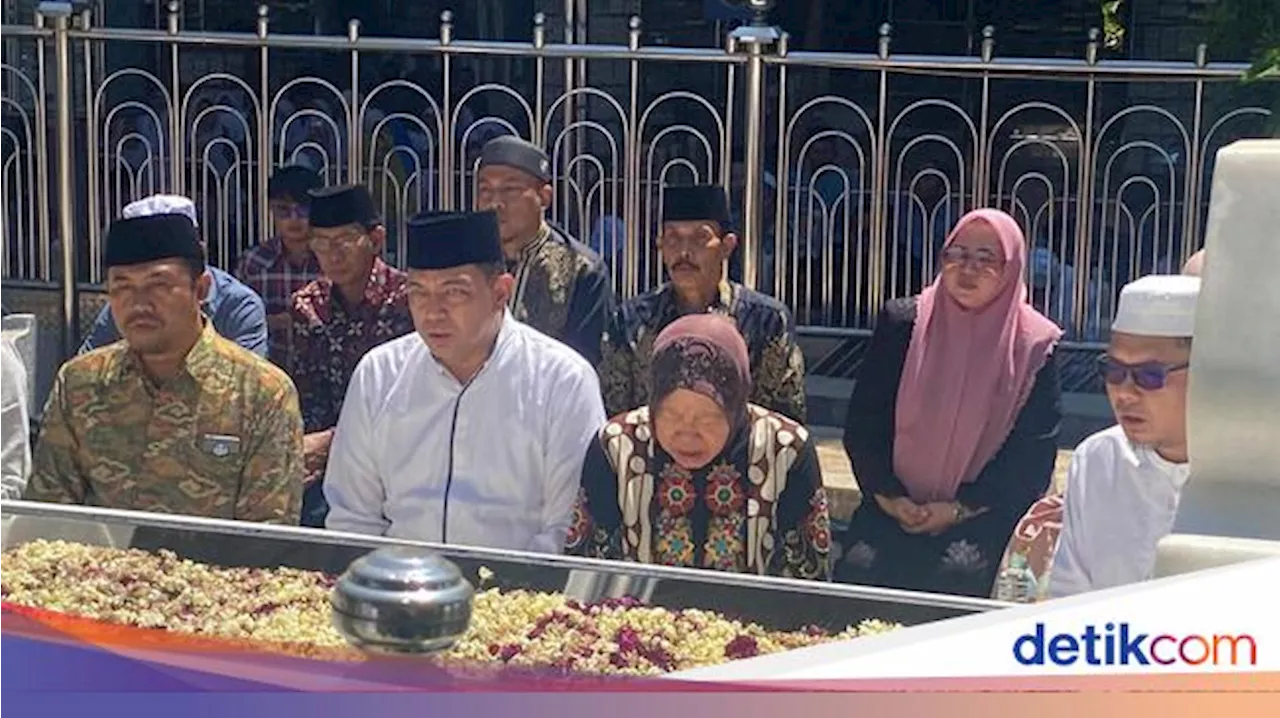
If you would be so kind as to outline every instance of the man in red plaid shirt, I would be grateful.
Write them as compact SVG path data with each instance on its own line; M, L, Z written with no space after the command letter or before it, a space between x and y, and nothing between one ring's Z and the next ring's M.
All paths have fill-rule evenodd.
M238 279L256 291L265 302L269 334L269 358L279 366L288 367L293 353L290 312L293 294L320 276L320 266L309 246L310 233L309 212L310 200L309 191L323 185L320 176L311 169L296 164L278 169L269 179L268 196L274 230L271 238L242 255L235 274Z

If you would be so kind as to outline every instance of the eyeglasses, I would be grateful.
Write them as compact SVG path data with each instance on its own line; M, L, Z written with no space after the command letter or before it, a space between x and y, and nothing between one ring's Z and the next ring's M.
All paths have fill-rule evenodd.
M981 249L971 252L967 247L959 246L952 246L946 248L941 255L944 266L959 266L971 264L980 271L998 273L1003 269L1005 261L995 253L986 249Z
M1128 364L1120 362L1109 356L1104 355L1098 359L1099 372L1106 383L1115 386L1123 385L1130 378L1138 388L1147 391L1155 391L1165 388L1170 373L1187 369L1190 363L1164 364L1157 362L1145 362L1138 364Z
M364 233L333 238L323 237L313 237L308 244L313 253L320 254L345 253L350 251L357 247L361 241L366 235Z
M305 219L309 218L309 206L298 204L280 204L270 206L270 210L273 216L278 219Z

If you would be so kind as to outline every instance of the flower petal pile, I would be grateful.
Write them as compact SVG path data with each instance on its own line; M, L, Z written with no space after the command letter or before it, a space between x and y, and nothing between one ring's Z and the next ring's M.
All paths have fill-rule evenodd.
M27 543L0 555L0 587L5 602L118 624L276 646L355 653L330 623L329 593L336 579L323 573L293 569L221 568L181 559L170 551L149 552L44 540ZM470 628L461 640L438 657L445 662L482 663L557 669L579 674L656 675L896 629L897 625L869 619L834 636L814 628L791 632L770 631L756 624L734 621L714 612L692 609L676 611L642 605L630 598L583 605L560 594L489 588L476 593Z

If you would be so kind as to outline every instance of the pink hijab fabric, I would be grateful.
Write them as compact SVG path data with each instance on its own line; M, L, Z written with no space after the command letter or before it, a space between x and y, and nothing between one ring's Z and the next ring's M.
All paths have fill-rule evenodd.
M1005 443L1037 377L1063 332L1030 305L1023 276L1027 253L1023 234L1013 217L996 209L978 209L962 217L945 240L948 247L974 222L986 222L996 231L1006 259L1001 280L1004 286L991 303L977 311L966 311L947 293L940 276L919 295L916 318L896 400L894 471L915 502L953 501L961 483L972 482Z

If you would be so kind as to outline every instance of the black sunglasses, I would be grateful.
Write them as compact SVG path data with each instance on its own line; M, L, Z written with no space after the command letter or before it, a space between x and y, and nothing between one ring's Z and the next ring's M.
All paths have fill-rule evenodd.
M1155 362L1144 362L1136 365L1126 364L1105 355L1098 358L1099 372L1106 383L1117 386L1124 384L1130 377L1139 389L1153 391L1165 388L1169 373L1187 369L1190 363L1168 365Z

